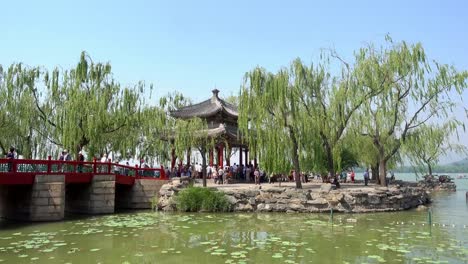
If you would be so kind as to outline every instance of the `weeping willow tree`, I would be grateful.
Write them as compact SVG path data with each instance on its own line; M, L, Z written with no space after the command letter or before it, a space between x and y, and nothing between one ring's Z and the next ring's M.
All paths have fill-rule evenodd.
M458 144L450 143L449 138L461 124L454 120L452 120L442 125L422 125L416 130L408 134L407 139L407 143L404 145L403 150L406 156L414 167L416 168L418 172L424 172L424 167L427 168L427 173L432 176L434 166L437 164L441 155L445 155L449 152L462 153L466 153L466 147Z
M174 119L174 145L175 153L181 158L186 150L191 151L192 147L199 151L202 158L202 170L203 186L206 187L207 185L207 151L213 147L215 143L214 138L208 134L208 126L205 121L199 118L192 118L187 120L179 119Z
M370 169L372 176L371 180L374 181L378 184L380 184L379 171L379 162L378 149L375 147L371 138L366 136L362 136L360 130L349 132L349 136L345 137L344 145L346 145L356 158L361 167L365 168ZM402 160L401 156L398 151L387 163L387 168L395 168L398 164L402 164ZM389 143L395 143L394 140Z
M135 128L140 126L138 117L143 103L142 97L145 92L145 85L141 82L133 87L123 87L113 79L110 63L94 63L87 54L83 52L78 63L74 69L62 71L57 68L51 72L44 72L44 81L45 89L40 89L43 87L36 86L31 89L35 99L36 110L43 125L40 134L52 143L60 147L72 149L77 152L85 147L89 147L89 152L93 154L113 150L124 152L135 147L134 143L141 134L135 132Z
M0 147L5 155L8 150L10 145L16 147L18 153L22 155L26 158L34 158L44 156L40 154L46 150L47 146L38 135L38 131L40 127L38 124L38 116L35 111L34 98L31 90L36 84L40 77L40 72L39 68L31 68L19 63L10 66L6 71L0 66L0 126Z
M326 53L322 54L323 60L315 66L306 67L298 58L292 64L291 74L294 78L294 85L297 87L299 94L298 99L308 117L302 121L310 128L303 133L304 137L303 142L308 153L315 153L312 163L317 164L325 162L322 166L334 176L335 171L343 169L342 164L346 165L355 163L349 159L351 153L343 142L343 138L347 129L352 123L351 121L353 116L363 103L380 91L367 87L357 88L357 81L354 75L353 65L343 60L339 55L332 51L330 54ZM341 70L339 76L331 76L327 68L330 61L337 62ZM343 157L347 159L344 163L341 160Z
M261 150L260 155L267 168L276 172L283 172L289 168L292 161L295 169L311 170L321 172L330 172L333 176L336 171L342 169L342 165L349 166L356 163L351 151L344 146L342 140L346 130L351 123L352 117L363 103L376 93L371 89L357 89L352 67L337 55L333 53L316 65L307 66L299 59L293 61L289 70L284 69L276 74L267 73L261 69L257 69L247 74L246 83L241 96L241 111L244 133L249 133L249 126L253 128L250 136L257 141ZM336 59L342 67L341 75L332 77L327 68L331 57Z
M170 144L164 146L169 146L174 155L182 158L186 152L190 152L194 149L198 150L202 158L202 170L203 186L207 187L207 158L208 150L214 147L216 138L208 133L208 126L205 120L199 118L181 119L174 118L169 114L173 111L190 105L193 102L188 98L179 93L175 92L168 95L160 99L160 106L165 115L165 125L162 131L161 137L166 143L170 142Z
M261 68L256 68L245 75L245 81L241 90L239 106L240 111L239 116L239 128L241 132L248 140L252 154L259 157L262 167L269 172L280 172L287 173L291 168L291 162L296 173L301 173L300 159L305 153L301 143L302 138L299 136L308 128L304 124L304 111L301 111L298 98L299 94L297 87L292 84L289 73L287 69L282 69L276 74L270 73ZM300 177L296 177L296 188L302 188Z
M137 121L138 125L133 133L138 136L134 138L135 151L138 151L140 157L146 160L150 160L159 164L162 164L170 159L169 152L172 146L169 140L164 140L171 134L170 130L171 126L170 120L164 110L158 106L147 106L138 114Z
M455 104L450 97L454 93L461 93L466 87L467 72L457 72L453 67L428 60L421 44L394 43L387 37L388 46L377 49L370 45L361 49L357 54L357 60L355 70L358 86L365 89L378 90L379 93L367 100L359 110L359 115L356 115L358 124L362 127L362 135L370 138L378 153L380 185L387 184L385 179L388 161L397 154L401 146L407 143L408 134L435 118L446 118L453 110Z

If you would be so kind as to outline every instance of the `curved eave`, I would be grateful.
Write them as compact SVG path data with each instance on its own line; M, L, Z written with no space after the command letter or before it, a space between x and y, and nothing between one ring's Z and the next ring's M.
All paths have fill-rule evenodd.
M214 116L219 113L223 113L227 115L236 119L238 118L238 112L235 106L228 103L218 98L207 100L197 104L188 106L174 111L171 111L170 114L172 117L184 119L188 119L196 117L205 118L209 117Z

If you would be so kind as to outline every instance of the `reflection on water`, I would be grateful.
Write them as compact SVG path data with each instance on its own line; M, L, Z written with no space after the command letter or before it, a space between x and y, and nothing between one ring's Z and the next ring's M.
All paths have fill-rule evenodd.
M277 263L467 263L468 255L468 211L466 207L465 191L451 194L442 194L437 196L432 208L434 226L428 225L427 211L407 211L403 212L353 215L349 214L335 214L333 223L330 222L329 214L172 214L145 212L76 219L62 222L41 224L19 224L3 223L0 232L0 261L11 263Z

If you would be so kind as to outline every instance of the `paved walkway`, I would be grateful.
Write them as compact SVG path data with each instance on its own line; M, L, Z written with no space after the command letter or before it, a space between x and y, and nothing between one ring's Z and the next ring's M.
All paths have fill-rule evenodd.
M215 187L219 189L251 189L260 186L253 183L241 183L225 184L221 185L215 184L212 179L207 179L207 187ZM376 187L380 186L375 184L370 184L366 187L363 183L340 183L340 189L373 189ZM260 185L262 189L275 188L282 187L291 188L295 188L296 185L295 182L281 182L281 186L279 183L269 184L271 183L263 183ZM322 184L321 182L309 182L307 183L302 183L302 188L305 189L319 190ZM195 186L202 186L202 180L197 178Z

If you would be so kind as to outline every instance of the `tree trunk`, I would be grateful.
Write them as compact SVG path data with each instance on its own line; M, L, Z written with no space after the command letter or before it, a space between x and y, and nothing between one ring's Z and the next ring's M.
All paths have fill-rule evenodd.
M300 174L300 168L298 152L298 145L297 140L295 136L295 134L292 128L293 127L289 127L289 130L292 142L292 158L294 169L296 173L296 178L295 180L297 189L302 189L302 186Z
M378 184L380 183L379 176L378 178L379 172L379 164L377 161L377 163L371 166L372 176L371 180L376 182Z
M232 154L232 150L231 146L227 145L226 144L225 153L225 158L224 156L227 167L228 166L232 165L230 163L230 159Z
M327 161L328 172L329 171L331 176L334 177L335 175L334 164L332 151L329 143L326 140L325 145L325 149Z
M380 183L378 183L382 186L386 186L387 185L386 180L386 160L384 158L380 158L379 165L379 177Z
M428 173L429 171L429 176L432 176L432 167L429 163L428 166L428 171L429 169Z
M207 187L207 172L206 168L207 164L206 155L206 150L204 146L200 148L200 153L202 157L202 173L203 183L203 187Z
M379 163L378 161L379 167L379 180L378 184L382 186L386 186L387 185L386 178L386 166L387 160L385 156L385 150L383 146L382 146L377 138L374 138L374 145L378 150L378 157Z

